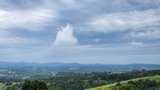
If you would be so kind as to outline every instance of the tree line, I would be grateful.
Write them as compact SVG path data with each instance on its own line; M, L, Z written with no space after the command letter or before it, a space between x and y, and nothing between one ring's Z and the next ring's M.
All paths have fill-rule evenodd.
M128 81L127 84L125 84L117 83L116 86L112 87L112 90L160 90L158 89L160 86L160 82L158 82L154 80L144 79L139 79L141 80L133 81Z
M24 81L22 80L20 80L21 83L19 87L21 87L22 90L41 90L41 88L43 88L42 90L45 88L47 90L83 90L87 88L95 87L103 85L111 84L112 83L116 83L124 80L128 80L130 79L144 77L149 76L160 75L160 70L132 70L134 71L126 72L117 73L107 72L101 72L83 73L74 73L70 72L66 73L59 73L55 75L35 76L31 77ZM127 86L126 87L129 85L137 87L141 87L136 85L140 85L136 83L138 82L128 82ZM143 85L148 81L145 81L141 82L139 81ZM125 88L123 85L122 86Z
M59 90L83 90L87 88L95 87L103 85L105 85L118 82L125 80L129 80L130 79L142 77L149 76L160 75L160 70L148 70L150 71L144 70L132 70L134 71L126 72L119 73L105 72L100 72L84 73L59 73L55 76L47 78L43 78L43 79L45 82L50 83L49 86L50 87L55 88Z

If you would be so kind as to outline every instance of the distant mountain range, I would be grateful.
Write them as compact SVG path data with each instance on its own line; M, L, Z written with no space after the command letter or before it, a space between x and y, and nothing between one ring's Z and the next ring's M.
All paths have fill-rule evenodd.
M42 63L28 62L0 62L0 67L65 67L76 66L80 66L84 64L74 63L61 63L57 62L47 63Z
M113 67L117 66L116 67L126 66L135 67L133 66L140 67L150 67L154 66L155 68L155 66L159 67L160 65L160 64L87 64L73 63L61 63L57 62L47 63L43 63L29 62L2 62L1 60L0 64L0 68L7 67L95 67L93 66L100 67L107 67L105 66L109 67Z
M54 74L60 72L68 72L83 73L100 72L125 72L135 70L144 70L142 69L149 70L155 70L160 69L160 65L156 64L116 64L88 64L70 63L60 63L56 62L50 63L40 63L22 62L0 62L0 75L3 76L9 76L7 75L14 76L24 76L41 75L48 75L54 73ZM5 70L5 74L4 72Z

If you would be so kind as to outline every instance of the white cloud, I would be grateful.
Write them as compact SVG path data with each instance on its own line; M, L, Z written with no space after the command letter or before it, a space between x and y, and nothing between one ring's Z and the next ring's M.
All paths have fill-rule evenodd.
M154 10L150 9L152 10L141 11L137 11L123 12L113 13L107 14L103 14L92 18L90 22L89 21L89 25L94 29L90 29L92 30L100 32L107 32L123 30L130 29L134 29L145 26L151 25L155 25L159 24L160 18L160 13L158 11L160 10Z
M62 4L64 4L70 7L76 6L75 5L76 1L74 0L60 0Z
M95 41L93 42L99 42L99 39L97 38L93 40Z
M53 20L57 18L57 13L51 10L47 9L43 9L39 8L40 9L24 10L8 10L10 11L0 9L0 17L1 17L0 21L1 25L0 23L0 28L1 30L6 29L18 27L23 27L28 29L32 29L37 31L40 29L37 29L37 28L42 26L46 24L46 22L52 19Z
M0 37L0 44L15 44L25 42L26 39L21 37L12 36L8 37L9 36L5 37Z
M11 35L13 34L5 30L2 30L0 33L0 45L10 44L14 44L21 43L25 42L27 39L25 38L13 35Z
M14 35L12 30L12 28L20 27L21 28L26 28L25 30L35 31L39 31L42 29L38 29L44 26L44 25L48 23L45 23L51 19L55 19L56 17L56 13L53 13L55 12L48 9L42 9L38 8L40 9L24 10L14 10L10 11L12 10L7 11L9 10L4 10L0 9L0 24L1 22L0 27L0 42L1 46L3 44L9 44L9 45L13 44L29 42L27 40L29 39L22 37L21 36L23 35L17 36L19 35ZM16 29L15 31L14 33L16 33Z
M160 38L160 30L148 30L143 32L139 32L135 33L137 32L131 33L131 35L132 37L137 38L150 39L156 39Z
M143 43L142 42L138 42L132 41L133 42L129 42L128 44L134 46L143 46Z
M12 29L13 28L25 28L24 30L37 31L43 30L39 28L41 28L45 25L47 25L47 22L51 20L55 20L57 18L57 14L56 12L49 9L35 8L34 9L30 10L32 9L26 10L19 10L15 9L11 10L4 10L0 9L0 44L9 44L22 43L27 42L28 39L17 35L14 35ZM16 34L16 30L14 29L15 30L14 34L15 32Z
M61 28L57 34L54 44L55 45L61 45L59 46L63 45L61 46L65 45L63 46L68 45L76 45L78 43L78 39L73 35L73 27L68 24L67 26L63 27L61 27Z

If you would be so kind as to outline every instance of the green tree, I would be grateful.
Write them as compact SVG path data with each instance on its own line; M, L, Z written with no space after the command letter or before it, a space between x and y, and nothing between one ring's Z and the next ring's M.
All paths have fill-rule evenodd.
M30 81L32 80L27 80L23 83L22 88L22 90L47 90L48 89L47 84L43 81L38 80Z

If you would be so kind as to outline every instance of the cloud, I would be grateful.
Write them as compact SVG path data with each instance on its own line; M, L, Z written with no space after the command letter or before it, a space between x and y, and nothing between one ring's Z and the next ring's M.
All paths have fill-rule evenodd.
M146 30L142 32L135 32L131 33L131 36L135 38L149 39L159 39L160 37L160 30L158 29L156 30Z
M39 8L41 9L25 10L11 10L13 11L4 10L0 9L0 17L1 17L0 21L1 25L0 23L0 29L8 29L18 27L28 28L31 29L39 31L37 30L39 29L35 29L42 26L42 25L46 25L44 24L51 19L54 19L58 16L56 16L57 14L55 12L48 9L43 9Z
M76 5L75 3L77 2L74 0L60 0L61 3L69 7L72 7Z
M22 28L21 30L37 31L41 31L43 26L47 25L47 22L51 19L55 20L57 17L55 12L48 9L36 8L38 9L26 10L14 10L16 9L10 10L4 10L0 9L0 18L1 16L0 23L1 23L0 26L0 44L3 45L5 44L6 46L7 44L10 45L23 43L27 43L30 42L28 38L23 37L23 35L19 35L15 33L17 33L16 29L13 28Z
M128 44L134 46L143 46L143 43L142 42L138 42L132 41L133 42L129 42Z
M54 44L55 45L57 46L58 45L62 46L60 45L64 46L63 45L65 46L68 45L66 46L71 45L76 45L78 43L78 39L73 35L73 27L68 24L67 26L63 27L61 27L61 28L57 34Z
M97 37L95 40L94 38L94 42L97 42L95 43L99 42L99 40Z
M7 44L11 45L24 42L28 39L21 37L13 35L11 35L13 34L7 31L3 30L0 32L0 45L7 45Z
M89 24L91 28L92 27L91 31L104 32L121 31L121 30L134 29L141 27L152 25L158 25L160 20L160 14L158 9L149 9L151 10L139 11L122 12L111 13L109 14L102 14L92 18L88 24Z
M151 30L148 27L142 30L142 27L151 26L159 26L160 20L160 10L159 3L160 5L160 0L117 0L113 1L109 0L105 0L101 1L97 0L87 0L85 1L75 0L14 0L0 0L0 54L1 60L29 61L44 62L58 62L73 62L90 63L93 61L92 63L131 63L148 62L153 63L153 57L155 63L159 62L160 53L159 46L160 46L159 37L160 36L159 31L160 29L156 27ZM60 28L58 32L56 29L57 26L63 25L67 22L71 22L76 29L76 36L74 36L74 28L70 25L65 26ZM56 41L53 42L53 36ZM54 43L54 46L49 46Z
M25 42L26 39L21 37L11 36L9 37L0 37L0 44L4 44L2 45L7 44L15 44L23 42Z

